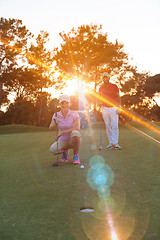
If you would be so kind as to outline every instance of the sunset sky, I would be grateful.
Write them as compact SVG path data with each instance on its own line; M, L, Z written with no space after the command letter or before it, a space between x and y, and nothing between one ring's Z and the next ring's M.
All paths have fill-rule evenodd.
M83 0L79 1L73 0L61 0L57 1L53 0L5 0L1 0L0 11L0 16L6 18L14 18L21 19L23 23L33 34L37 35L41 29L48 32L50 36L50 47L59 47L61 39L59 36L59 32L65 31L66 32L70 31L73 27L78 27L84 24L102 24L103 28L103 31L108 33L108 40L114 42L117 38L119 42L124 43L124 49L129 55L130 59L133 59L130 63L138 65L138 71L149 71L152 75L160 73L160 62L159 64L160 49L159 45L160 41L160 16L159 12L160 8L160 0L136 0L132 1L128 0L101 0L97 1L89 0Z

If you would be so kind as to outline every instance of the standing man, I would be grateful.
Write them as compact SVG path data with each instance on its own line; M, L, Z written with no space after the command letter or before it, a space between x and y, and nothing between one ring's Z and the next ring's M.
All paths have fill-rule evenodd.
M117 107L121 105L121 102L119 94L119 90L116 84L114 84L110 83L110 75L106 72L104 72L102 76L103 80L103 83L99 90L100 95L104 98L105 98L106 101L102 103L102 115L105 123L107 136L109 141L109 146L108 144L107 149L116 149L120 150L121 148L118 143L119 136L119 132L118 123L120 111Z

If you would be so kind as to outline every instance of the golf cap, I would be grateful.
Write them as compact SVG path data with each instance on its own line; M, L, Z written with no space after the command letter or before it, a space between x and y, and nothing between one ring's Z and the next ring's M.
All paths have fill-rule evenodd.
M106 77L110 77L110 75L106 72L105 71L102 75L102 78L106 76Z
M70 97L67 95L61 95L59 99L59 103L60 103L64 101L70 102Z

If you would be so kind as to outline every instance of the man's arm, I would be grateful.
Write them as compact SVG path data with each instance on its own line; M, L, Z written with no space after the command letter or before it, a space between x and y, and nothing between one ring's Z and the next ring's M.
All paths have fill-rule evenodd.
M121 100L120 95L118 90L116 93L116 102L117 110L117 114L120 114L121 112Z
M119 90L116 94L116 105L120 107L121 105L121 100L119 92Z

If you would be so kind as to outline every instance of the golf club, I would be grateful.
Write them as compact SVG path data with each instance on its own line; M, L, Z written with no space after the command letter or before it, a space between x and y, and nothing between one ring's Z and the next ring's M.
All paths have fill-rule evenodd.
M57 157L56 162L52 165L55 166L59 166L58 161L58 153L57 154ZM57 153L58 152L58 141L57 139Z
M57 140L57 157L56 162L52 165L55 166L59 166L58 161L58 138ZM58 123L54 120L56 124L56 136L58 136ZM55 113L56 116L56 120L57 118L57 111L56 114Z
M102 131L101 120L101 116L100 119L100 145L99 150L102 150Z

